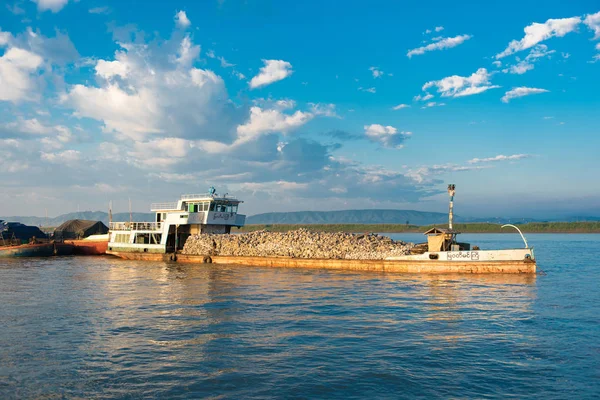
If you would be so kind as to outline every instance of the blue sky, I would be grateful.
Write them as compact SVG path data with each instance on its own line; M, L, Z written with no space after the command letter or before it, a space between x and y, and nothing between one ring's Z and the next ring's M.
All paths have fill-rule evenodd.
M388 208L445 211L447 206L446 183L457 184L457 215L539 217L600 214L600 185L598 165L600 106L600 5L595 1L535 1L469 2L450 5L446 2L345 1L152 1L30 0L8 2L0 11L0 215L53 215L69 211L105 209L111 199L118 210L125 210L130 197L136 210L146 211L151 201L170 201L182 193L203 192L211 185L245 199L245 212Z

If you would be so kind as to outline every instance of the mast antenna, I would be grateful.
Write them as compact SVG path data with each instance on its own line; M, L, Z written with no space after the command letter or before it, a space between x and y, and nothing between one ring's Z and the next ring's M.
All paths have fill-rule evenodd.
M448 193L450 198L449 205L449 229L452 230L453 228L453 204L455 193L455 184L449 184L448 187Z

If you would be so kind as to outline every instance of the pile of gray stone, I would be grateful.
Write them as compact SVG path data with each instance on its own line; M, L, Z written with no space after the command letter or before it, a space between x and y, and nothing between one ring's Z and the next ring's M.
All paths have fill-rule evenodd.
M263 231L241 234L206 234L192 235L187 239L182 253L188 255L208 255L268 257L280 256L299 258L340 259L379 260L394 256L407 255L414 244L399 241L395 241L388 237L375 234L362 234L315 232L304 229L299 229L283 233Z

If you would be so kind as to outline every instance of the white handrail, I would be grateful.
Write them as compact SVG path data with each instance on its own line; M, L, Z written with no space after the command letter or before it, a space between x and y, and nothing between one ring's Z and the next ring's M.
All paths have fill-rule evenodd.
M162 203L152 203L151 205L151 209L152 211L165 210L176 210L177 208L177 202L164 202Z
M522 238L525 244L525 248L529 248L528 244L523 234L519 228L514 225L510 224L506 224L502 226L501 227L501 228L508 227L512 227L516 229L518 231Z
M234 200L237 200L237 198L228 194L222 196L218 195L212 195L209 193L206 193L202 194L185 194L181 195L181 200L199 199L203 199L207 198L211 199L216 198L222 198Z
M160 231L162 228L162 222L112 222L108 225L110 230L126 230L124 231L137 230Z

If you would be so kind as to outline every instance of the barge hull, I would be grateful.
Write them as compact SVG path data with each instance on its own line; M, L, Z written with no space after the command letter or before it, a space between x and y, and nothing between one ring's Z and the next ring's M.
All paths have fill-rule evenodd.
M0 247L0 258L5 257L49 257L54 255L55 251L54 244L50 243L44 243L42 244L27 244L15 246Z
M284 257L253 257L231 256L198 256L177 254L176 263L194 263L198 264L207 263L263 267L288 268L307 268L337 270L347 270L385 272L425 274L452 274L456 273L473 274L536 274L536 263L532 260L506 261L463 261L426 261L404 260L357 260L335 259L311 259ZM173 254L156 254L107 251L108 254L131 260L162 261L173 261Z
M71 240L66 242L74 246L73 254L78 255L90 256L95 255L103 255L106 253L108 246L108 240L104 241L75 240Z

